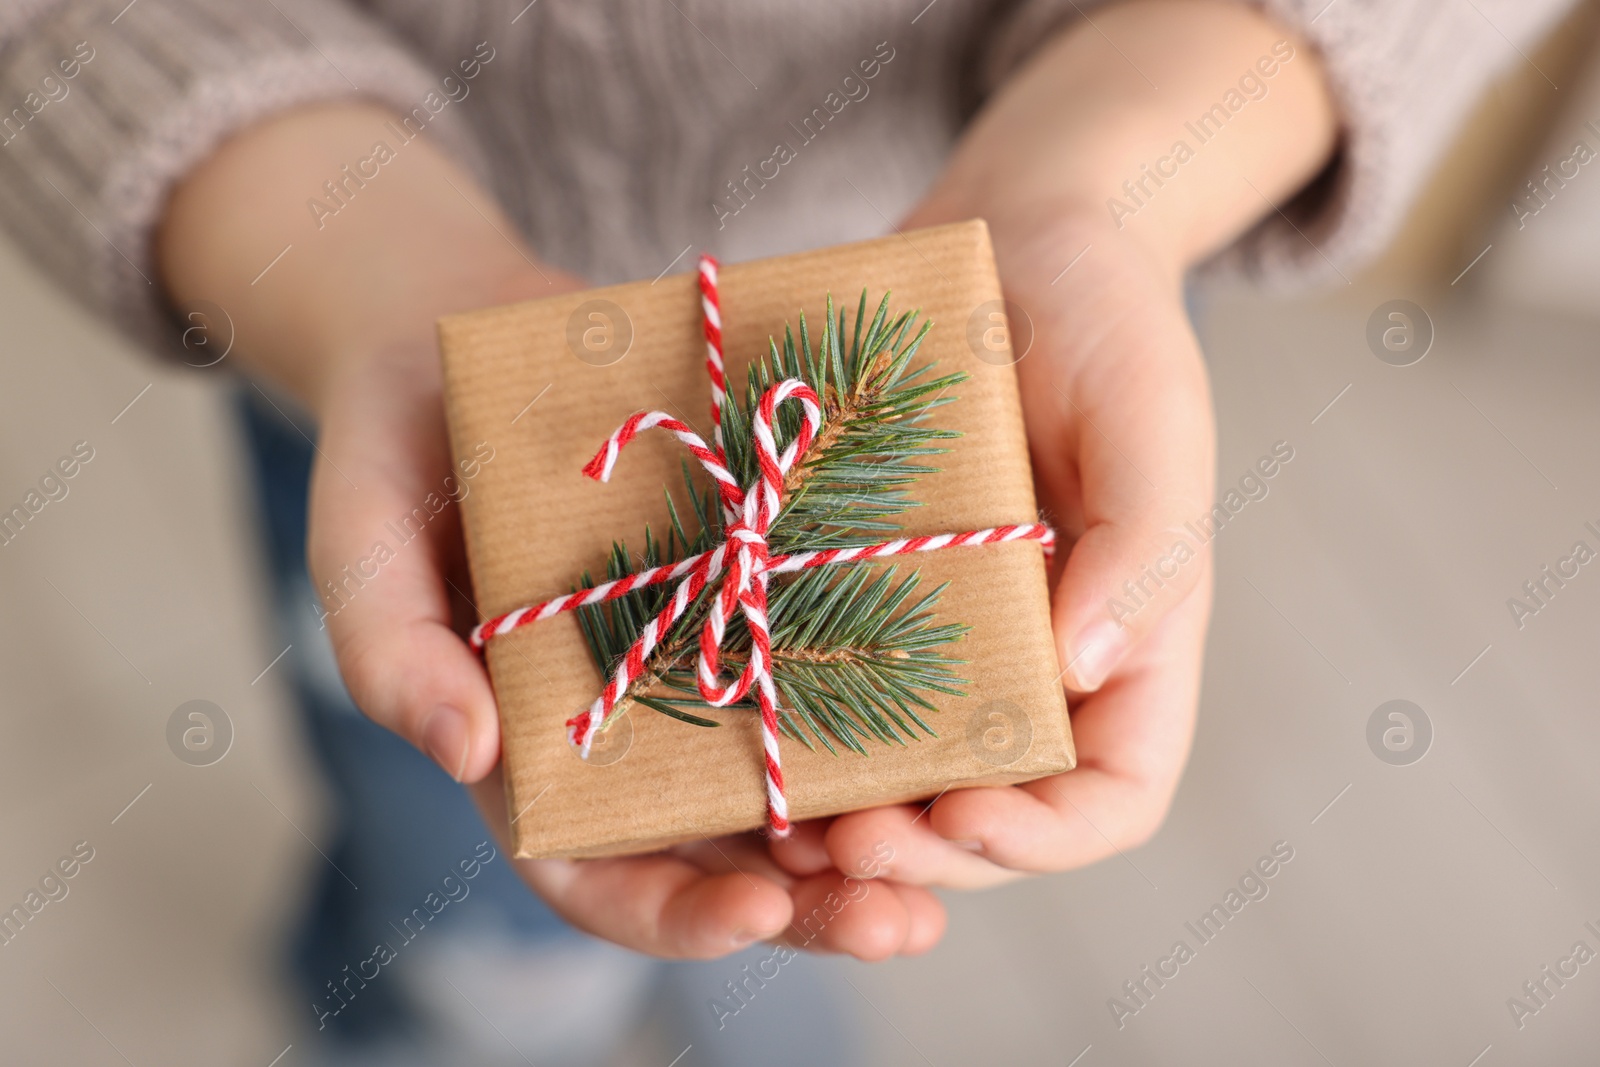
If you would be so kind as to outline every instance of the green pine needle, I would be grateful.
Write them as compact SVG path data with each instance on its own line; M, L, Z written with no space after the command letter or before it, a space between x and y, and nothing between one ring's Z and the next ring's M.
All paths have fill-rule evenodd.
M922 426L927 411L953 400L947 391L967 378L961 373L933 376L929 367L907 369L931 327L914 312L891 316L887 293L869 320L864 289L853 322L828 299L823 328L814 348L806 316L770 343L767 355L749 369L744 399L731 394L722 419L728 467L743 486L759 477L750 428L752 414L766 388L788 377L802 378L817 392L824 405L824 429L785 484L784 505L767 538L774 554L869 544L896 537L898 514L919 504L907 491L956 432ZM965 636L968 626L935 623L933 611L944 585L918 596L919 575L898 576L894 567L860 563L821 567L772 578L769 598L773 669L784 733L812 748L818 743L837 755L837 745L867 756L866 741L897 745L936 734L923 715L936 709L927 694L960 695L964 683L943 648ZM647 669L623 698L693 725L717 726L716 712L700 698L694 671L699 634L718 585L712 582L652 653ZM684 464L684 505L667 492L669 523L664 541L646 528L643 552L635 559L622 541L615 542L606 567L607 581L707 550L723 538L723 521L716 493L700 488L688 462ZM667 605L674 587L668 582L577 611L580 626L596 665L608 676L651 618ZM749 662L750 634L737 614L725 633L722 658L724 677L733 677ZM780 449L797 434L802 420L797 405L784 405L775 425ZM753 698L733 708L753 711Z

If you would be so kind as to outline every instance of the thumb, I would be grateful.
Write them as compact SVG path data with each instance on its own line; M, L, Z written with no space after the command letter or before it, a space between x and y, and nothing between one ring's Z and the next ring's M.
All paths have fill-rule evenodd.
M491 771L498 760L498 728L493 697L480 662L448 625L425 617L398 618L385 613L376 594L365 603L354 602L329 621L341 672L354 701L371 719L407 739L457 781L475 782ZM383 597L388 606L403 611L407 606L399 600Z
M341 389L324 421L312 483L307 560L326 612L325 620L343 678L355 704L373 720L412 742L458 781L473 782L488 774L499 758L497 709L483 664L456 631L467 602L465 577L454 579L462 559L457 503L450 493L452 471L436 384L399 360Z
M1200 520L1159 509L1123 522L1101 522L1087 529L1073 547L1056 590L1053 614L1065 680L1070 689L1082 692L1098 690L1130 650L1197 588L1210 563ZM1184 527L1186 521L1194 522L1195 531Z
M1128 652L1196 589L1209 566L1214 429L1204 368L1186 322L1150 315L1124 319L1105 336L1117 360L1093 360L1077 375L1061 375L1044 387L1026 390L1041 499L1054 514L1069 517L1081 531L1071 545L1054 594L1053 621L1066 683L1079 692L1098 690Z

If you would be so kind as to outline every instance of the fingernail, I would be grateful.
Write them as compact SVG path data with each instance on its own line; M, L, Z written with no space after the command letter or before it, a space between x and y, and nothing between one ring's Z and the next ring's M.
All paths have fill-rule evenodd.
M1091 625L1081 633L1078 648L1068 666L1071 688L1081 691L1094 691L1102 685L1125 653L1131 637L1130 632L1114 621L1106 620Z
M952 840L951 843L966 850L976 853L982 852L984 848L983 842L976 840Z
M759 939L759 935L746 930L739 930L734 933L731 940L732 947L736 950L747 947Z
M462 780L469 752L468 727L466 717L463 712L453 706L441 705L432 712L424 723L422 735L424 749L435 762L458 782Z

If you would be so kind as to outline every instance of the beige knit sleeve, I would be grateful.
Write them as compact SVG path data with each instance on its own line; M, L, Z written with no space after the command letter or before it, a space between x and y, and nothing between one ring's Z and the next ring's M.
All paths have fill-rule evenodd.
M1341 279L1382 250L1394 233L1431 170L1486 85L1509 64L1529 62L1524 55L1570 5L1572 0L1239 0L1251 3L1319 51L1341 120L1340 148L1327 170L1289 203L1273 205L1258 225L1202 268L1205 274L1242 276L1277 288ZM1017 67L1051 31L1074 20L1094 17L1094 9L1107 0L1023 0L996 30L980 71L980 82L992 89ZM1218 86L1219 98L1230 86Z
M169 347L175 335L152 264L151 236L173 184L229 135L276 112L314 101L360 96L374 98L409 112L438 81L376 24L337 0L136 0L126 6L105 0L5 0L0 6L0 227L60 284L125 330L157 347ZM441 122L438 133L472 158L465 132Z

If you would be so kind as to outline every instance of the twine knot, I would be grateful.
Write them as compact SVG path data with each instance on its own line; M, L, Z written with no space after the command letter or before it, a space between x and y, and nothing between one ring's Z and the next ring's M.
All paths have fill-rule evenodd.
M691 427L660 411L633 415L608 439L584 470L587 475L602 482L608 481L621 449L643 430L659 427L673 433L712 477L724 507L725 539L701 557L702 562L683 576L666 610L649 623L606 688L588 709L568 721L570 739L587 758L595 732L605 723L632 681L643 673L648 655L708 583L722 577L722 585L700 635L697 681L701 697L711 706L728 706L755 691L763 725L771 821L775 833L787 833L787 809L777 745L777 696L771 673L770 634L767 615L769 579L774 567L767 537L781 508L784 477L806 453L822 426L821 400L803 380L790 378L768 388L754 409L751 430L759 475L743 490L728 467L719 432L715 447L708 446ZM721 648L729 621L742 613L752 641L748 661L740 675L726 684L721 677ZM779 405L799 403L803 418L794 439L779 453L774 428Z

